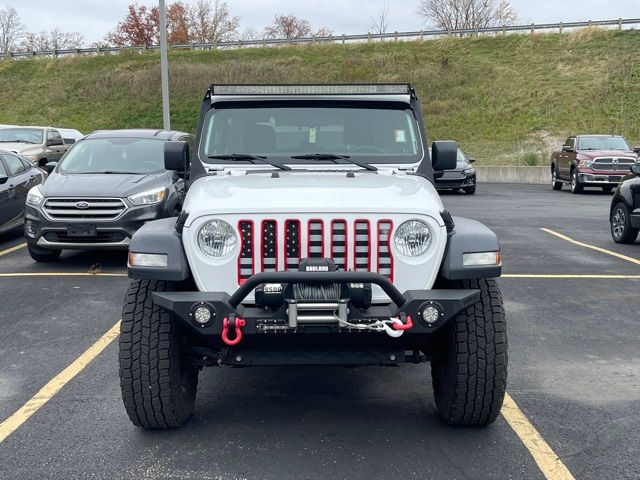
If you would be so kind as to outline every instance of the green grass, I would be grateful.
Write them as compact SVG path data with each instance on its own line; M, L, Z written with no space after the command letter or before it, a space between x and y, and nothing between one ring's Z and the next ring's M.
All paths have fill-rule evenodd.
M195 131L200 100L211 82L317 83L328 82L411 82L417 87L430 139L456 139L469 155L478 159L478 164L527 164L536 154L541 165L545 163L550 150L571 133L615 133L625 135L634 145L640 143L640 32L585 29L568 34L516 35L470 38L446 38L423 42L382 42L351 45L319 45L245 49L229 51L186 51L170 53L170 86L173 129ZM85 132L106 128L160 127L162 123L159 60L158 53L126 53L119 55L0 61L0 123L23 124L47 124L77 128Z

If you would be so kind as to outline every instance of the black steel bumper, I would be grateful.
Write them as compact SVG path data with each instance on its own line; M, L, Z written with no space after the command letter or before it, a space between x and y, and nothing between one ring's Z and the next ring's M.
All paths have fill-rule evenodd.
M463 310L479 300L480 290L461 289L453 290L411 290L401 293L384 275L368 272L271 272L257 274L251 277L231 295L219 292L154 292L153 298L154 303L174 316L190 331L206 339L206 344L213 347L224 346L223 337L225 333L233 337L233 329L238 327L244 339L253 337L263 339L276 337L301 338L315 334L345 337L352 335L375 337L399 345L403 345L402 339L432 334ZM289 299L280 307L270 308L242 305L243 300L260 284L291 284L296 283L331 284L378 284L392 301L387 305L373 305L364 309L356 307L347 297L333 303L336 315L340 307L348 323L358 325L398 318L405 324L402 337L392 338L383 331L377 332L356 328L320 315L292 318L292 309L301 308L303 304ZM203 325L196 322L194 312L200 306L207 306L213 314L210 321ZM428 307L433 307L438 311L437 320L430 323L423 317L423 311ZM318 301L318 310L323 310L332 301ZM305 308L312 310L311 301L304 301ZM413 325L406 329L410 317Z

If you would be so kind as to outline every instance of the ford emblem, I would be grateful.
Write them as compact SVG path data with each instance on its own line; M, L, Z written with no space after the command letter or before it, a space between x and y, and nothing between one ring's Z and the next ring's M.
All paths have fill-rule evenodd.
M80 201L75 203L75 207L78 209L85 209L89 208L90 204L88 202L84 201Z

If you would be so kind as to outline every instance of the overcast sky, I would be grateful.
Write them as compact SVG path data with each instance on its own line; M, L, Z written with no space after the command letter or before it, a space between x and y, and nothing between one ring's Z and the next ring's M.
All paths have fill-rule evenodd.
M382 0L228 0L228 4L233 14L241 17L241 28L252 27L260 32L278 13L291 13L309 20L314 28L326 26L336 34L347 33L365 33ZM26 1L0 0L0 8L12 4L30 31L50 30L56 28L66 31L77 31L83 34L88 44L101 39L126 15L127 5L135 0L60 0L56 3L49 0L30 0ZM640 0L511 0L523 23L595 20L640 17ZM421 20L415 13L418 0L386 0L390 10L389 18L390 31L405 31L418 30L422 27ZM152 5L151 1L138 0L139 4ZM190 4L196 0L186 0Z

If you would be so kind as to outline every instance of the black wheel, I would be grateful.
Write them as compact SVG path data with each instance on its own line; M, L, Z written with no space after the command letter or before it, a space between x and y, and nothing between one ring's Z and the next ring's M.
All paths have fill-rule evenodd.
M53 262L58 260L61 254L61 250L52 250L39 248L34 246L28 245L28 251L31 258L37 262Z
M556 168L554 165L552 168L552 179L551 181L552 185L552 189L558 191L562 189L563 184L557 180L557 173Z
M629 211L628 207L621 201L616 203L612 211L610 221L612 238L615 242L625 244L633 244L637 238L639 231L638 229L633 227L630 222Z
M467 426L482 426L494 422L500 412L506 390L507 370L507 344L506 325L501 295L494 279L479 279L454 282L450 283L449 288L459 288L478 289L482 292L480 300L456 316L442 333L441 341L445 350L431 362L431 368L436 407L440 416L449 424Z
M613 186L603 186L602 189L603 192L608 194L609 192L610 194L613 190Z
M579 182L578 173L577 169L573 168L571 172L571 192L574 194L579 194L583 192L584 188L583 184Z
M170 283L151 280L134 280L129 287L123 310L119 346L120 379L121 391L125 407L129 417L133 424L140 427L162 429L179 427L189 418L194 409L199 371L197 367L189 365L181 354L184 337L179 327L169 314L152 303L152 292L172 290Z
M465 193L471 195L475 194L476 190L476 186L474 185L475 186L467 187L463 189Z

